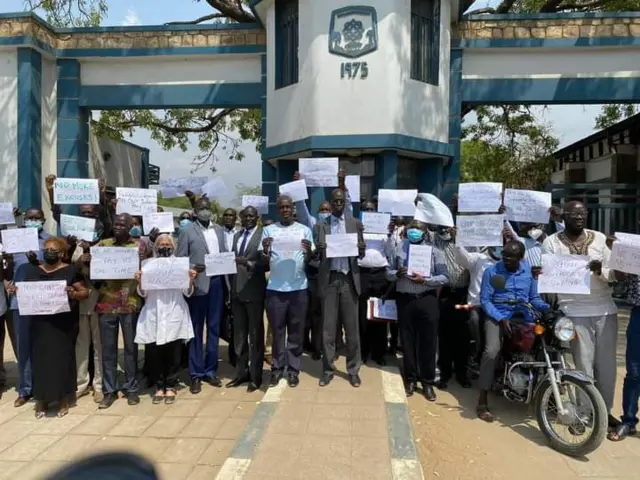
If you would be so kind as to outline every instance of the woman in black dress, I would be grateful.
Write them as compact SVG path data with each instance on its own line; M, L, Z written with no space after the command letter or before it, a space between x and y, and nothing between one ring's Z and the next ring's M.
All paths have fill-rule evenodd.
M62 238L49 238L44 245L44 261L40 266L29 265L25 277L27 282L48 281L66 281L69 298L70 311L51 315L35 315L31 317L31 334L33 393L36 403L35 414L37 419L44 417L49 403L59 403L58 417L62 417L68 413L69 407L75 398L76 386L76 374L75 343L79 328L78 301L88 298L89 292L75 267L62 262L67 250L67 243Z

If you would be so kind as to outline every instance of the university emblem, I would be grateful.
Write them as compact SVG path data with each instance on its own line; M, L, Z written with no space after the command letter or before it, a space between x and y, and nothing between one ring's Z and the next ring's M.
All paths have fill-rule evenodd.
M378 46L377 17L375 8L367 6L350 6L335 10L331 13L331 17L329 35L329 52L332 54L353 59L361 57L370 53L376 50Z

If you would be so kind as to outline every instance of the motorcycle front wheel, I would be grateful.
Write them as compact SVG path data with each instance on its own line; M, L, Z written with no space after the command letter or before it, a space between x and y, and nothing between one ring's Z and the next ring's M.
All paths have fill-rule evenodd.
M603 442L607 432L608 423L608 415L606 406L601 394L593 384L580 382L570 377L564 377L558 386L565 413L558 412L550 380L545 380L538 390L534 403L538 425L541 430L548 440L552 448L566 455L574 457L583 456L595 451Z

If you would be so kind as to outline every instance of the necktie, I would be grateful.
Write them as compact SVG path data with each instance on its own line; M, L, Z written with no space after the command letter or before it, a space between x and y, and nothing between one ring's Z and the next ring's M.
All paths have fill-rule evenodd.
M249 235L249 231L247 230L245 230L240 248L238 255L241 256L243 256L245 249L247 241Z

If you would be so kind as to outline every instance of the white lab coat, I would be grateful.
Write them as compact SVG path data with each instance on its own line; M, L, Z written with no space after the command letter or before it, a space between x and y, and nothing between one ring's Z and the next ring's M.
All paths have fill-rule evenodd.
M177 340L187 341L194 337L194 332L187 303L184 295L190 296L193 290L188 291L178 290L153 290L145 292L138 289L138 293L147 300L139 316L136 332L135 343L140 344L154 343L161 345Z

